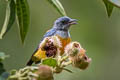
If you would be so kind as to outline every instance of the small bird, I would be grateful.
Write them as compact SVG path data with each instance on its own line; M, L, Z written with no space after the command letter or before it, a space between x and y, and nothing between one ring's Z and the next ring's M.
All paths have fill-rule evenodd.
M57 36L59 39L61 43L61 47L62 46L60 49L61 53L60 55L61 55L64 53L64 49L66 45L70 43L71 39L69 31L70 26L74 24L77 24L77 20L75 19L71 19L70 17L64 16L65 17L61 17L57 19L54 23L53 27L49 30L47 31L43 37L43 38L40 43L42 43L42 42L46 37ZM33 57L39 55L37 54L44 56L41 54L45 54L46 56L46 52L44 51L39 47L38 47L33 54L30 60L28 61L27 66L33 65L32 64L33 62L38 63L42 60L41 59L37 60L33 59ZM48 55L47 57L49 57Z

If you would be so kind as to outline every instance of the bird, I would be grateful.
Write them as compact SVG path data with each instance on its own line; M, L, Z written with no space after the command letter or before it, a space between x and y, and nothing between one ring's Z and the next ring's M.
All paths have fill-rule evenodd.
M41 41L39 42L42 43L42 42L46 37L57 36L59 39L61 43L62 47L60 48L61 54L59 55L63 55L65 46L71 42L71 38L69 30L71 25L76 24L77 24L77 19L73 19L67 16L62 16L64 17L61 17L55 20L55 21L52 28L46 32ZM40 57L42 53L42 58L45 58L46 54L46 51L43 51L40 47L37 47L37 48L32 55L30 59L27 63L27 66L31 66L34 62L37 63L38 63L42 60L40 59L36 60L32 58L35 56L40 55ZM41 44L37 45L39 46ZM47 57L49 57L48 55Z

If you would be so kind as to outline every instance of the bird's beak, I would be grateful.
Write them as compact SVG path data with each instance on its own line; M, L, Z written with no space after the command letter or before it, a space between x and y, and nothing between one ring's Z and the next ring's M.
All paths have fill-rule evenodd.
M71 19L69 22L70 25L77 24L77 20L75 19Z

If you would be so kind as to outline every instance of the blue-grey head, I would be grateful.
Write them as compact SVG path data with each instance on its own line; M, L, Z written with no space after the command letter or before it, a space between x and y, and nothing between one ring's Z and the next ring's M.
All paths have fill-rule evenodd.
M71 25L76 24L77 24L77 20L76 19L72 19L66 16L62 17L61 17L57 19L54 23L54 26L52 27L62 30L68 30L69 29Z

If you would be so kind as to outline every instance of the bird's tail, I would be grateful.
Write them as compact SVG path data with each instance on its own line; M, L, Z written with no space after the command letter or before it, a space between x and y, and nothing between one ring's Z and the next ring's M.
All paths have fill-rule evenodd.
M30 66L31 66L34 61L31 59L27 62L27 64L25 65Z

